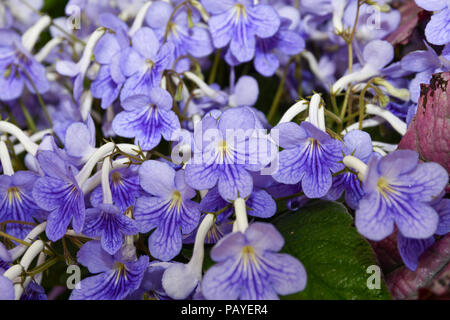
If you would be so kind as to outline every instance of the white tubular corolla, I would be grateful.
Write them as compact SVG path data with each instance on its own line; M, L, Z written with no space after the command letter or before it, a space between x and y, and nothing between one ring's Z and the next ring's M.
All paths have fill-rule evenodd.
M38 145L31 140L21 129L14 125L8 122L4 121L0 121L0 132L4 132L9 134L15 136L24 147L27 152L34 156L36 155L38 149Z
M202 268L204 256L204 243L207 235L214 223L215 218L213 214L207 214L201 223L197 231L194 245L193 254L191 259L187 265L191 267L200 278L202 273Z
M215 217L211 214L207 214L200 225L197 231L192 258L187 264L176 263L167 268L162 277L162 285L168 296L174 299L184 299L192 293L197 287L202 277L202 269L204 257L204 242L207 234L214 222Z
M112 194L109 182L109 174L111 167L110 159L107 156L103 161L103 163L101 171L101 181L103 196L103 203L108 204L113 204Z
M362 128L374 127L379 125L385 122L385 121L383 118L379 117L376 117L372 118L363 120L362 124ZM341 133L341 135L344 135L350 131L359 129L359 124L360 123L356 122L344 129Z
M316 126L318 128L323 131L326 131L324 113L324 106L322 105L322 101L320 95L318 94L314 94L311 99L310 103L309 104L309 122Z
M398 145L396 144L391 144L378 141L372 141L372 145L375 147L380 148L389 153L393 152L394 151L398 148Z
M5 175L11 176L15 173L14 172L9 154L9 152L6 145L4 141L0 141L0 159L2 166L4 176Z
M238 197L234 202L234 206L238 231L244 233L248 226L248 217L247 217L245 201L244 199Z
M86 121L91 110L93 101L93 97L91 91L87 91L83 93L81 100L80 111L81 117L83 121Z
M335 82L331 89L331 94L338 94L351 83L356 83L360 82L365 81L379 74L379 70L378 70L369 64L366 64L363 68L359 70L349 74L345 75Z
M333 24L335 31L336 34L341 34L344 30L344 26L342 20L343 22L344 11L347 4L347 1L332 1L333 10L332 19Z
M137 14L135 20L134 20L132 25L128 32L129 36L133 36L142 26L144 22L147 12L149 8L152 4L152 1L148 1L143 5Z
M46 226L46 222L43 222L31 230L28 234L23 241L29 243L31 243L34 239L35 238L44 231ZM28 247L22 244L21 244L16 247L10 250L11 255L13 261L17 259L26 251Z
M314 55L310 52L306 50L304 50L301 54L302 57L305 58L309 65L311 71L317 79L318 79L322 82L324 82L324 80L322 76L322 73L319 67L319 65Z
M308 101L304 100L300 100L289 108L284 114L278 124L289 122L293 120L297 115L304 111L308 108Z
M50 54L52 50L62 43L64 39L60 37L55 37L57 38L54 38L48 42L46 44L35 56L35 59L40 63L44 61L46 57Z
M388 110L387 109L383 109L375 105L371 104L367 104L366 107L366 113L378 116L384 119L391 124L394 129L399 133L402 135L406 135L407 127L406 123L401 120Z
M202 90L205 95L214 100L219 96L218 92L211 88L201 79L196 75L190 71L186 71L188 72L183 73L186 77L187 78L193 82Z
M46 129L36 133L29 137L31 141L35 143L41 140L46 135L53 134L53 130L51 129ZM25 149L23 145L19 143L20 144L14 145L14 151L16 155L17 155L25 151Z
M31 263L34 259L35 257L41 253L44 248L44 242L41 240L36 240L28 249L25 253L20 262L20 264L25 272L26 271L27 271ZM27 284L22 285L21 283L16 283L15 285L14 283L15 299L19 300L23 292L24 288Z
M98 41L102 38L106 31L107 30L103 27L99 27L101 28L96 29L89 38L89 39L83 52L83 54L81 58L78 63L79 68L83 78L87 71L90 64L94 49Z
M84 194L86 194L90 192L94 189L101 183L102 171L98 171L100 172L97 172L85 182L82 186L82 190ZM117 160L113 161L112 165L112 169L116 169L128 167L129 165L129 159L125 158L122 158Z
M84 184L86 182L95 166L100 160L114 151L116 145L112 142L109 142L96 150L91 156L90 158L76 176L76 180L79 186Z
M366 176L367 170L367 166L364 162L357 158L353 156L345 156L343 160L343 162L345 166L354 170L358 172L358 178L362 181L364 181Z
M22 35L22 45L30 52L32 51L40 35L51 23L51 18L48 16L43 16L31 27Z

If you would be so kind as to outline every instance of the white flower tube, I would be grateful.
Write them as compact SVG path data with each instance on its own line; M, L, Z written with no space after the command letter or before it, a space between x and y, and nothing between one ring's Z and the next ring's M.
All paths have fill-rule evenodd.
M103 198L103 203L108 204L113 204L112 194L109 181L109 174L111 167L110 159L107 156L103 161L103 163L101 171L101 175L102 183L101 181L102 186Z
M351 83L356 83L360 82L365 81L379 74L379 70L373 67L369 64L366 64L363 68L355 72L345 75L335 82L331 89L332 94L338 94Z
M41 253L44 248L44 242L41 240L36 240L28 249L25 253L20 262L20 264L25 272L26 271L27 271L31 263L34 259L35 257ZM14 286L15 296L15 300L19 300L23 292L25 284L22 287L22 284L18 283L17 282Z
M236 219L238 230L243 233L245 232L245 231L248 227L248 219L247 215L246 210L245 200L241 198L237 198L234 202L234 204Z
M387 109L383 109L375 105L371 104L367 104L366 107L366 112L369 114L375 115L380 117L384 119L391 124L394 129L399 133L402 135L405 135L407 130L407 124L403 121L397 117Z
M9 152L6 145L4 141L0 141L0 159L2 166L4 176L5 175L11 176L15 173L14 172L9 154Z
M101 183L102 171L98 171L100 172L97 172L84 183L81 188L84 194L88 194L90 192L94 189ZM113 161L112 165L112 169L116 169L128 167L129 165L129 159L125 158L122 158L117 160Z
M372 118L363 120L362 124L362 128L374 127L386 122L383 118L379 117L376 117ZM353 130L358 130L359 128L359 124L360 123L356 122L344 129L341 133L341 135L344 135L349 132Z
M21 129L14 125L8 122L4 121L0 121L0 132L4 132L12 135L15 136L24 147L27 152L34 156L36 155L38 149L38 145L31 140Z
M204 243L208 232L214 223L215 216L211 214L207 214L198 228L195 240L193 254L191 259L188 264L175 263L164 272L162 279L162 285L168 296L174 299L185 299L195 290L202 278L202 269L204 258Z
M135 19L131 27L128 32L129 36L133 36L142 26L146 16L147 12L149 8L152 4L152 1L148 1L143 5L137 14Z
M50 54L52 50L62 43L64 39L60 37L55 37L57 38L54 38L48 42L46 44L35 56L35 59L40 63L44 61L46 57Z
M324 132L326 131L324 113L324 107L322 104L321 96L318 94L314 94L311 99L310 103L309 104L309 119L308 121Z
M92 108L93 98L91 91L87 91L83 93L82 97L81 101L82 100L80 107L80 112L82 120L85 121L87 120L88 116L89 115Z
M47 222L43 222L31 230L28 234L23 240L25 242L30 243L40 234L45 231L46 223ZM19 258L28 248L26 245L21 244L16 247L10 250L10 252L13 261Z
M289 122L293 120L297 115L304 111L308 108L308 101L304 100L300 100L289 108L284 114L278 124Z
M42 17L31 27L22 35L22 44L27 50L31 52L32 51L34 46L39 38L40 34L51 24L51 18L47 15Z
M358 178L363 182L365 178L367 173L367 166L364 162L357 158L353 156L345 156L343 160L344 165L348 167L349 168L353 169L358 172Z
M187 78L195 83L203 92L206 95L210 98L214 100L219 96L218 92L211 88L201 79L196 75L190 71L186 71L188 72L183 73Z
M106 156L113 152L116 146L113 142L109 142L96 150L91 156L90 158L76 176L76 180L79 186L84 184L89 177L92 171L98 162Z

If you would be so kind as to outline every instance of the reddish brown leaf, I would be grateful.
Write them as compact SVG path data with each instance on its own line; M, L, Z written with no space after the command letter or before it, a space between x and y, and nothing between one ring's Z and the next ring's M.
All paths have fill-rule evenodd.
M416 27L423 16L424 10L416 5L415 0L409 0L404 2L397 8L401 14L401 20L400 25L397 30L396 30L387 37L386 40L394 45L399 44L406 44L408 41L413 31Z
M394 299L417 299L419 294L419 289L426 287L433 283L433 281L441 278L450 268L450 234L448 234L438 241L423 254L419 262L417 270L413 272L405 267L396 270L388 275L386 279L387 285Z
M421 84L421 95L419 101L417 113L413 119L406 134L402 139L399 145L399 149L409 149L418 151L420 156L423 161L432 161L440 163L450 173L450 72L434 74L429 85Z

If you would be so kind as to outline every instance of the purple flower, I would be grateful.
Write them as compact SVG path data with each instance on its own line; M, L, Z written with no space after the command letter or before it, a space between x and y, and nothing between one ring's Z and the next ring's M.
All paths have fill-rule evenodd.
M49 84L46 75L45 67L34 59L34 57L22 46L21 39L15 32L5 29L0 29L0 100L12 100L21 96L25 85L30 92L35 93L34 86L40 94L45 93L49 88Z
M260 218L270 218L276 213L276 204L272 197L264 190L256 187L254 190L246 201L247 213L248 215ZM223 199L220 194L217 187L216 187L208 191L208 192L201 202L201 210L204 212L216 212L231 204ZM233 212L232 206L216 217L220 223L230 217Z
M414 51L402 58L401 63L401 67L405 70L415 72L417 73L414 79L410 83L409 88L411 95L411 100L416 103L418 102L420 95L420 85L423 83L428 85L433 74L436 73L450 70L450 62L445 62L445 60L440 58L432 47L425 43L427 50L422 50Z
M450 43L450 4L448 1L438 0L415 0L416 4L421 7L428 11L433 11L435 12L431 18L430 22L426 25L425 33L426 39L431 43L437 45L444 45Z
M114 119L112 125L114 132L120 136L130 138L135 138L135 143L140 145L143 150L151 150L159 144L162 136L167 140L172 140L172 136L175 131L180 128L180 124L178 118L175 113L171 110L173 102L172 98L168 92L158 87L150 88L148 95L138 95L127 98L122 102L122 106L125 110L117 115Z
M59 157L57 153L49 151L41 151L36 155L41 168L46 175L40 178L35 182L32 193L35 201L40 208L51 213L48 216L46 228L46 235L50 240L55 241L63 237L72 219L72 226L75 232L81 233L84 224L85 216L85 210L84 195L77 182L74 175L74 168L65 161Z
M176 171L166 163L150 160L143 163L139 170L140 184L145 191L152 195L152 197L144 196L138 199L135 207L134 216L140 225L141 232L145 233L157 228L150 236L148 242L151 255L160 260L167 261L173 258L180 252L182 245L182 234L187 234L193 231L197 227L200 216L199 204L191 200L197 193L185 183L183 170Z
M3 274L10 266L9 264L12 260L11 253L7 250L3 244L4 243L0 243L0 274Z
M14 300L15 296L14 293L14 289L13 284L11 280L7 278L2 275L0 275L0 300Z
M139 177L137 171L132 168L124 168L120 169L114 170L110 173L110 187L112 194L113 202L122 212L135 204L137 198L143 194L143 191L139 183ZM97 207L103 200L102 187L98 186L91 194L90 201L93 207Z
M69 157L73 158L72 162L78 165L86 162L95 150L95 143L96 145L95 136L95 125L93 120L90 115L84 124L84 122L75 122L70 125L67 129L64 136L64 148L66 152Z
M153 29L160 40L163 40L165 35L167 43L171 43L174 48L174 59L180 58L175 68L176 71L180 73L189 70L190 62L185 56L190 55L195 58L205 57L212 53L213 49L210 35L208 29L198 25L199 20L199 15L193 14L197 11L191 11L191 20L195 25L191 27L188 26L188 15L187 11L184 7L176 11L170 22L169 19L174 9L172 5L163 1L157 1L152 4L147 12L146 19L147 24ZM167 29L167 35L165 34Z
M389 236L394 231L394 223L398 228L400 233L406 238L424 239L433 235L436 231L438 224L439 216L434 208L428 204L440 194L448 182L448 175L445 169L436 163L418 163L418 152L407 150L398 150L382 158L372 157L369 162L366 176L363 182L364 197L360 200L358 209L356 211L355 224L359 232L369 239L377 241Z
M262 127L254 112L246 107L235 107L227 110L221 114L218 120L212 116L208 115L203 118L196 129L194 140L194 158L186 166L186 181L189 185L198 190L212 189L216 184L221 197L226 200L233 200L239 197L244 198L250 195L253 189L253 180L249 171L258 171L265 167L271 160L276 151L275 145L268 139L267 135L260 135L259 131Z
M357 208L359 200L363 197L364 193L360 182L357 176L353 172L347 171L333 177L333 184L326 197L331 200L336 200L340 198L345 190L345 200L349 207L353 209ZM352 155L365 163L367 163L373 153L373 150L371 138L369 134L363 131L357 130L353 130L346 134L344 138L344 147L343 151L345 155Z
M401 256L407 268L413 271L416 271L420 256L425 252L427 248L434 244L434 236L424 239L418 239L408 238L404 237L401 233L398 233L398 248ZM442 236L447 234L450 230L450 199L440 199L436 201L433 201L432 206L436 211L439 215L439 222L436 234Z
M170 68L173 62L174 49L172 44L168 43L161 45L153 31L149 28L143 27L136 32L132 38L132 47L125 49L122 54L120 60L120 64L123 75L127 78L121 92L121 101L132 96L146 94L153 88L159 86L162 77L163 71Z
M139 231L137 223L132 219L123 214L116 206L109 204L98 204L97 208L91 208L86 210L86 215L85 224L83 230L84 234L91 237L101 237L101 244L103 249L110 254L114 254L122 247L124 235L136 235Z
M41 211L32 196L33 185L39 176L31 172L25 171L17 171L13 176L3 175L0 176L0 221L13 220L17 221L32 222L35 215ZM27 225L12 223L7 223L5 232L19 239L24 239L29 231L31 230L31 226Z
M286 61L290 56L298 54L305 48L305 41L301 36L292 30L288 30L292 20L281 18L281 24L279 29L273 36L265 38L256 37L256 47L254 63L255 69L262 75L268 77L273 76L276 71L280 66L280 61ZM231 50L228 50L225 56L225 59L229 65L235 66L241 63L232 55Z
M302 190L308 198L319 198L325 196L330 189L332 184L332 174L343 169L342 161L342 142L331 138L328 134L320 130L309 122L303 121L300 126L294 123L282 123L272 130L279 129L279 136L280 146L285 149L279 153L279 166L273 177L278 182L289 184L296 184L301 181Z
M47 296L45 292L44 288L35 282L34 283L33 281L29 283L20 299L21 300L25 301L42 300L48 300Z
M254 5L252 0L230 0L226 1L202 0L202 4L212 15L209 21L209 25L213 43L216 48L222 48L229 45L230 53L235 57L238 62L246 62L251 60L255 56L256 37L265 38L273 36L279 28L280 24L280 19L278 14L271 6L260 4Z
M142 256L135 261L124 260L120 255L111 255L103 250L99 241L90 241L82 246L77 255L78 262L87 267L89 272L96 275L83 279L75 288L71 293L70 300L122 300L139 288L145 272L148 266L149 262L148 256Z
M126 79L121 70L120 63L120 59L122 52L130 46L130 41L127 34L128 28L126 24L115 16L111 14L104 14L100 16L100 21L102 25L110 29L114 33L106 33L98 42L94 51L96 61L101 65L96 79L92 82L91 86L92 96L102 99L101 106L104 109L110 106L119 95L120 90Z
M211 251L211 258L218 263L209 269L203 277L202 286L202 292L206 299L215 300L223 299L230 300L278 299L278 295L285 295L295 293L304 289L306 285L307 276L303 265L296 259L289 255L276 253L284 246L284 240L277 230L271 224L263 223L253 223L244 234L238 231L228 235L219 241Z

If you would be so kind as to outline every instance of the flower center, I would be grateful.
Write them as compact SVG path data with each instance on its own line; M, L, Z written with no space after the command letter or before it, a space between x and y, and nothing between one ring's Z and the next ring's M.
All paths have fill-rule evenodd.
M150 59L146 59L145 61L148 67L148 68L150 72L153 67L155 63Z
M235 5L236 15L236 21L239 21L241 14L244 19L245 19L247 15L245 7L243 4L237 4Z
M227 145L227 142L224 140L220 140L222 141L219 141L217 146L219 153L221 161L222 160L227 156L229 156L231 153Z
M244 269L246 269L247 268L249 263L251 262L252 263L258 268L258 262L254 248L251 246L248 245L243 247L241 252L243 261Z
M177 190L173 191L171 198L169 209L171 209L175 207L178 209L176 210L180 210L182 203L183 200L182 199L181 193Z
M389 182L384 177L380 177L377 183L377 190L381 193L384 198L386 198L388 197L388 193L396 193L394 189L390 186Z
M10 204L14 201L12 200L18 200L20 202L22 201L21 198L20 192L18 188L16 187L10 187L7 191L8 196L8 200Z
M124 276L126 281L127 277L126 270L126 268L124 264L120 262L116 262L115 265L115 267L117 271L116 275L115 284L117 284L121 276Z
M120 173L116 171L111 174L111 181L113 182L114 186L118 186L116 185L119 184L123 185L122 177Z

